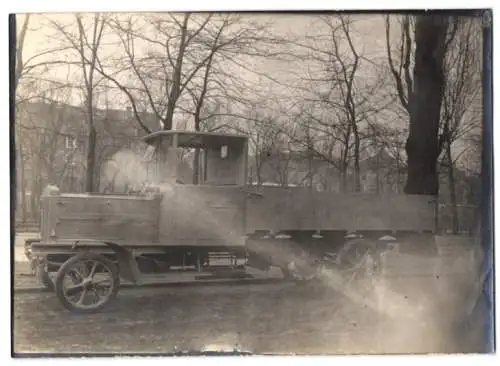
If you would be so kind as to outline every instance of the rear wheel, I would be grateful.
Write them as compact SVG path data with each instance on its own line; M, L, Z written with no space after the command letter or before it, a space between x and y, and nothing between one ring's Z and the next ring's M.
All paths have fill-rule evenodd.
M104 256L94 253L83 253L72 257L65 262L60 268L57 274L55 284L55 290L58 297L61 302L68 310L78 313L91 313L100 311L116 298L120 283L119 271L117 266Z

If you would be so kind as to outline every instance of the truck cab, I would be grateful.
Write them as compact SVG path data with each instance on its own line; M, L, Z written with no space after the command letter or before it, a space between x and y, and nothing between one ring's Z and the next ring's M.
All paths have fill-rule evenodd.
M142 138L148 147L144 156L144 160L148 167L148 180L160 185L165 184L197 185L206 186L245 186L247 170L248 138L243 135L171 130L172 131L159 131Z

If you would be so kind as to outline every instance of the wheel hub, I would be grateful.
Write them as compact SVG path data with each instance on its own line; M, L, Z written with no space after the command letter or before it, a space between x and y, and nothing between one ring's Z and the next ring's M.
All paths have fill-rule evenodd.
M93 286L93 282L91 278L85 278L82 282L82 286L86 289L88 290L92 288Z

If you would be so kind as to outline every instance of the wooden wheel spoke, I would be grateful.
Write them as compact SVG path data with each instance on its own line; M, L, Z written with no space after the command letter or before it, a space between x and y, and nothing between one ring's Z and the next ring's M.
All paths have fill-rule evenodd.
M83 281L84 278L77 268L72 268L68 273L71 278L74 279L78 280ZM76 278L77 277L79 278Z
M89 278L93 278L93 277L95 274L95 272L99 263L98 262L94 262L92 267L88 276Z
M81 283L71 286L67 287L65 292L70 296L75 294L75 293L79 292L79 290L83 289L83 284Z
M94 286L103 285L101 284L109 283L107 284L111 285L111 281L112 282L110 278L107 278L98 280L92 282Z
M86 296L88 291L87 288L84 287L82 292L80 296L78 302L77 300L77 305L81 306L82 304L83 306L83 302Z
M92 291L96 296L98 300L98 302L101 298L101 297L96 287L92 287Z

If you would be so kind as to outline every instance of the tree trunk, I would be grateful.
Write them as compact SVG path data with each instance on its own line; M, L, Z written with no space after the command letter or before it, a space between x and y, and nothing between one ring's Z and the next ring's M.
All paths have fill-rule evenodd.
M31 213L31 218L38 222L40 213L39 206L42 190L42 159L41 155L37 155L32 162L33 166L32 176L31 195L30 199Z
M408 174L405 189L405 194L437 195L439 188L437 168L437 161L440 151L438 135L440 118L440 113L445 81L443 70L443 64L445 53L448 22L447 16L418 16L416 22L415 39L416 45L413 90L409 96L410 116L410 130L406 145L406 149L408 157Z
M97 192L101 192L101 173L100 175L101 169L101 159L99 158L96 159L98 160L94 160L94 183L93 181L94 190Z
M25 169L23 149L21 141L18 141L18 162L19 180L20 196L18 202L18 206L21 211L21 219L24 223L27 219L26 204L26 186L25 177L24 172L25 174Z
M43 182L41 174L39 174L34 177L33 183L33 187L31 196L32 216L33 219L38 222L40 221L40 202L42 194L42 188Z
M451 144L448 142L446 145L446 156L448 163L448 181L450 197L450 204L452 219L452 233L457 235L459 227L459 221L457 205L456 189L454 172L454 168L451 153Z
M341 180L340 185L340 193L343 193L347 191L347 172L345 167L341 170L340 175Z
M398 149L396 157L396 165L397 163L396 170L397 168L396 177L397 181L396 182L396 192L394 192L398 194L400 193L401 181L401 171L400 160L400 156L399 149Z
M36 220L37 216L37 199L41 198L36 196L36 192L38 191L37 186L37 182L38 178L34 175L31 186L30 205L30 217L32 220Z
M200 150L199 148L195 148L194 152L193 171L193 184L198 185L196 184L200 184L201 179L200 174ZM200 131L201 126L199 114L199 110L197 107L197 112L195 116L195 131Z
M94 183L95 161L95 150L97 137L97 133L92 123L89 123L89 131L87 148L86 165L86 173L85 188L85 192L89 193L94 192Z
M261 169L262 167L260 162L259 161L256 165L256 172L255 170L256 178L256 184L259 188L261 184Z
M186 45L187 35L187 27L189 18L189 14L185 14L181 30L181 35L180 39L179 52L176 59L175 69L174 69L171 89L169 95L166 114L164 121L163 130L171 130L173 127L173 118L176 106L177 100L178 100L181 86L182 69L184 54L187 44Z
M353 122L352 127L352 129L355 141L354 148L354 176L355 182L354 191L356 192L360 192L361 190L360 166L359 162L360 148L360 139L358 129L356 123L357 122Z
M193 169L193 184L200 184L200 150L199 148L195 148L194 154Z
M308 185L309 189L312 189L313 185L313 164L313 160L312 149L310 148L308 152Z

